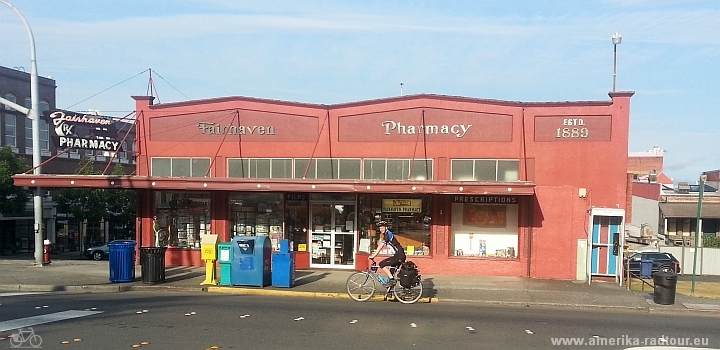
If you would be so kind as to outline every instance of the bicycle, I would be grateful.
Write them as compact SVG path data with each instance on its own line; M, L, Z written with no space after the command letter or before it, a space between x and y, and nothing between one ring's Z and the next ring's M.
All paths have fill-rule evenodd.
M378 282L385 290L384 301L386 301L391 294L395 299L404 304L411 304L416 302L422 297L423 289L423 285L419 275L418 282L415 286L409 288L401 286L397 280L395 284L383 283L377 271L379 268L373 258L372 263L366 270L357 272L350 275L346 282L346 291L351 298L356 301L367 301L375 294L376 290L382 290L377 287ZM393 277L397 278L398 267L394 266L391 269Z

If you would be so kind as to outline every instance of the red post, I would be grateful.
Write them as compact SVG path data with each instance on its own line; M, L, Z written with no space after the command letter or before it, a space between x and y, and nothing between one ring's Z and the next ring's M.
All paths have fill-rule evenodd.
M51 246L50 240L45 239L43 243L44 247L43 251L44 255L43 264L49 264L51 263L50 256L50 251L51 249L50 244Z

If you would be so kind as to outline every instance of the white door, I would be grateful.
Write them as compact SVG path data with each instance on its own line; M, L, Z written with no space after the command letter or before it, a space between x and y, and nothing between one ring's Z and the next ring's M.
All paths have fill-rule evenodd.
M320 268L342 268L353 269L355 265L355 240L357 227L356 222L356 203L330 202L313 202L310 209L311 225L311 237L310 247L311 257L310 266Z

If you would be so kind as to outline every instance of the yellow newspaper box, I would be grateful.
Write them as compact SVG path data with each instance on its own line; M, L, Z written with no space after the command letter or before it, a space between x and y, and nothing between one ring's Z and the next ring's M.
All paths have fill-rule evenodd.
M218 234L205 234L201 236L201 248L202 252L201 257L202 260L217 260L217 244Z
M217 245L218 234L206 234L201 236L201 257L206 263L206 279L200 285L217 285L217 281L215 278L215 260L217 259L218 243Z

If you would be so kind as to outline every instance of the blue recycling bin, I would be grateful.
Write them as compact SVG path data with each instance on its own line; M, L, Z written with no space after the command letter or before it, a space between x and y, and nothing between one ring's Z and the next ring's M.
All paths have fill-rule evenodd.
M135 277L135 252L136 242L131 240L119 240L108 243L109 253L109 280L114 283L123 282L132 282Z
M271 285L271 255L272 249L270 240L266 237L262 236L236 236L231 240L232 248L232 260L230 266L231 285L236 286L253 286L263 287Z
M280 251L272 253L272 286L276 287L289 288L294 285L295 275L295 253L289 251L289 240L280 240Z
M640 277L643 278L650 278L652 275L652 260L641 260L640 271Z
M218 244L218 260L220 272L219 275L219 285L224 286L231 286L231 275L232 251L232 242L223 242Z

